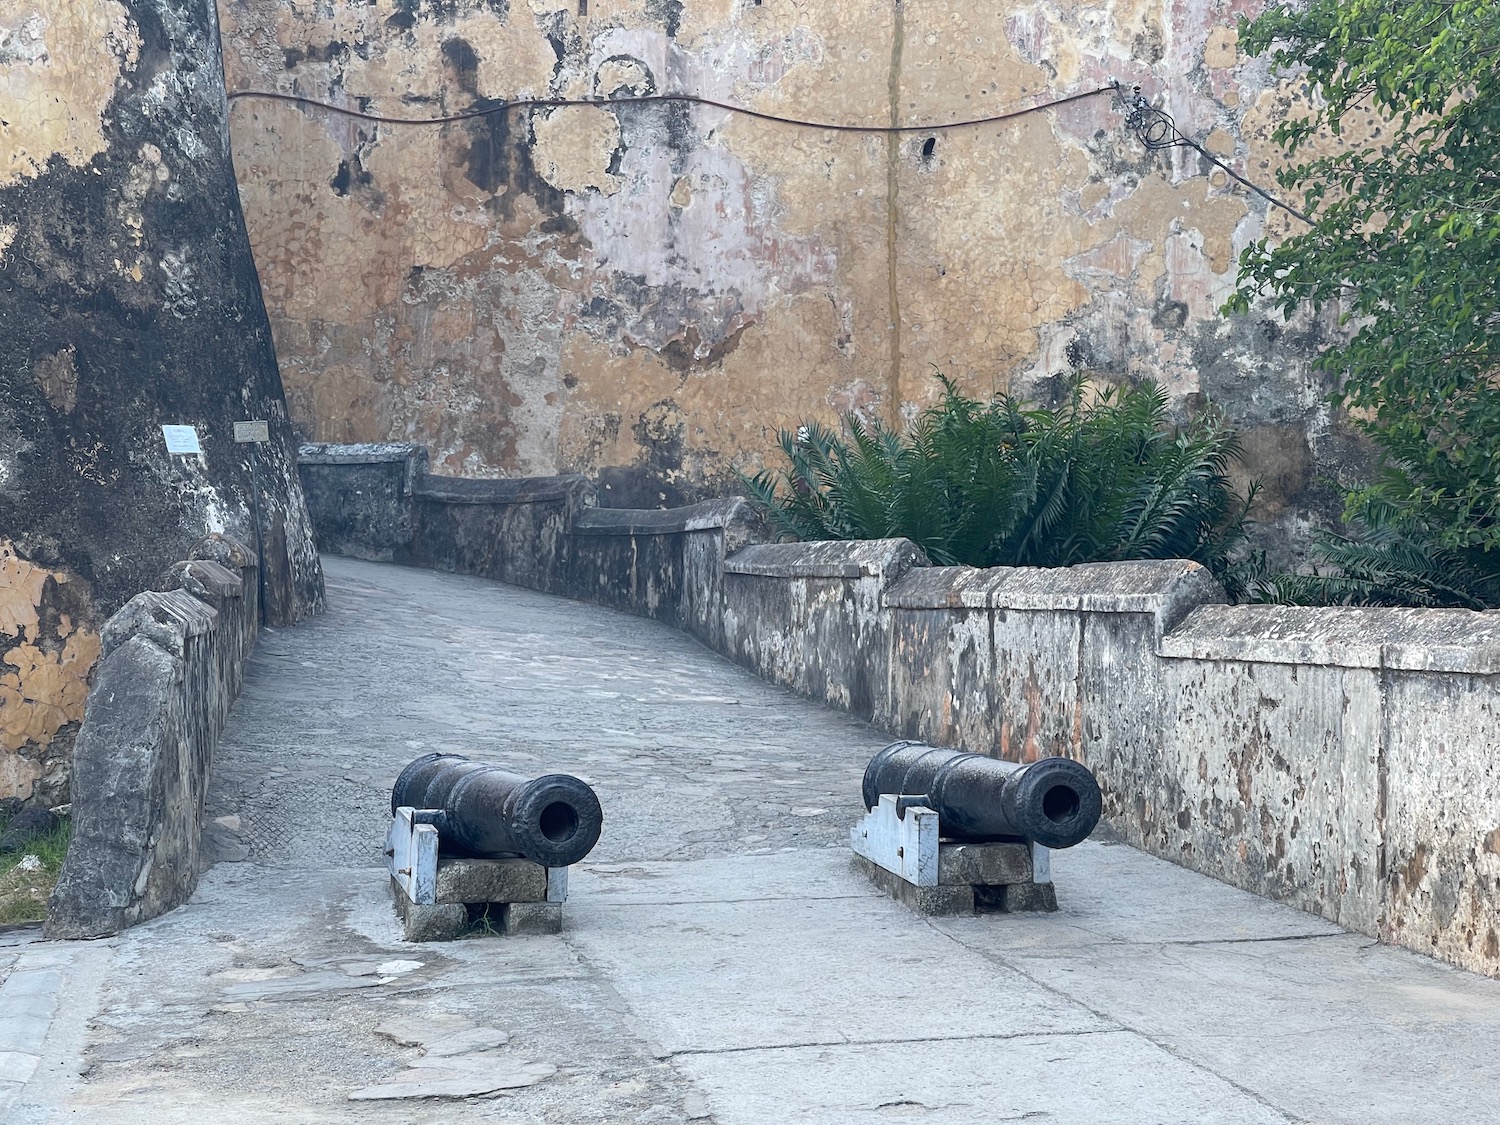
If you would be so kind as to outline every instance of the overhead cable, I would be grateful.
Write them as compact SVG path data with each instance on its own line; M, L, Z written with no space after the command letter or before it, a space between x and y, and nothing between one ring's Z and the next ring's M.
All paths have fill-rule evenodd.
M1240 184L1310 226L1314 220L1234 170L1228 163L1178 130L1172 117L1149 103L1136 85L1128 97L1118 80L1109 85L1045 101L1003 113L933 124L873 125L809 120L771 113L692 94L680 93L649 94L626 97L552 98L524 98L498 102L451 114L426 117L408 117L374 113L298 94L258 90L239 90L228 93L229 102L253 100L277 102L320 109L362 121L395 126L438 126L482 119L523 110L580 107L612 107L659 104L683 104L704 106L763 121L807 129L839 133L870 134L927 134L997 124L1106 94L1117 95L1125 110L1125 123L1150 152L1177 147L1191 148Z
M626 97L570 98L527 98L504 101L452 114L430 117L402 117L376 114L300 95L269 91L247 90L230 92L228 97L231 102L248 99L276 101L324 109L349 117L389 125L433 126L457 123L528 109L580 107L608 107L655 104L690 104L714 108L759 120L808 129L844 133L887 134L930 133L999 123L1048 109L1118 91L1117 83L1101 88L1065 96L1004 113L956 121L925 125L872 125L813 121L761 111L696 95L681 93L649 94Z

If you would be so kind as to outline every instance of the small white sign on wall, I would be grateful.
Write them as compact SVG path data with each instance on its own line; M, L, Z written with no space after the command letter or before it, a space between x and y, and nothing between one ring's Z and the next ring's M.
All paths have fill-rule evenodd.
M234 439L236 443L265 443L270 441L269 435L268 420L253 420L234 423Z
M201 455L202 451L196 428L190 425L163 425L161 428L168 453L176 455Z

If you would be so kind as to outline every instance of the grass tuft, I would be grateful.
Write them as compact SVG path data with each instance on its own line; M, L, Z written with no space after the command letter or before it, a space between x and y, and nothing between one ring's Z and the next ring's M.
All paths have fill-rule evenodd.
M48 898L56 882L67 851L71 833L71 822L65 818L56 830L34 840L19 852L0 856L0 926L41 921L45 918ZM0 835L6 830L8 818L0 817ZM38 867L28 857L35 857Z

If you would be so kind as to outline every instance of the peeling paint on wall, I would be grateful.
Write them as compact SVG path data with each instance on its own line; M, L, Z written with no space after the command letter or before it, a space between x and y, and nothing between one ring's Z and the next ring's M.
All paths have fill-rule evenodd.
M1071 372L1108 382L1156 378L1170 390L1179 417L1218 403L1255 439L1248 473L1273 479L1260 516L1293 533L1337 512L1336 497L1314 481L1360 463L1362 451L1322 403L1328 388L1309 366L1332 324L1265 315L1220 319L1240 251L1261 233L1285 234L1285 222L1185 150L1148 154L1124 131L1119 107L1105 96L993 126L897 138L817 132L679 104L511 112L441 128L393 127L270 102L238 102L232 120L240 183L295 421L306 437L332 441L423 440L440 472L476 476L589 472L616 505L678 501L723 487L773 448L776 429L848 410L893 420L932 400L935 365L976 394L1012 390L1046 401ZM968 119L1120 80L1159 101L1187 131L1261 181L1275 178L1269 132L1297 92L1238 54L1234 17L1259 10L1258 0L1134 0L1104 8L1054 0L976 8L949 0L590 5L453 3L399 7L335 0L311 10L280 0L223 0L229 87L285 90L400 117L453 112L520 97L623 97L685 91L789 116L875 125Z
M619 192L622 181L611 169L621 143L620 124L614 113L605 109L586 107L559 108L546 115L538 115L533 121L533 134L536 153L535 161L544 179L558 190L579 194L592 189L606 196Z
M0 798L50 797L49 804L65 799L66 767L72 734L82 721L89 676L102 650L98 633L88 625L89 600L86 587L64 571L50 570L20 557L10 540L0 540ZM37 794L42 788L62 791Z
M114 0L69 0L64 4L24 0L0 0L0 65L6 69L7 81L0 89L0 119L6 123L0 131L0 187L39 175L55 155L80 168L106 147L103 114L113 96L122 68L135 64L142 44L124 6Z

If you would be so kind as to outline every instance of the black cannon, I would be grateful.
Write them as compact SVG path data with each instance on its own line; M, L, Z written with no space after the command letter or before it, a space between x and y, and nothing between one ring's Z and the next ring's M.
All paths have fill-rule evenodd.
M433 753L414 760L401 771L392 790L392 813L401 806L438 811L435 823L443 849L452 853L482 858L518 855L547 867L566 867L584 858L598 842L602 828L602 808L593 790L582 780L565 774L550 774L531 779L510 772L498 765L476 762L456 754Z
M1089 769L1067 758L1051 757L1020 766L973 753L899 741L878 752L869 763L863 779L863 798L867 809L874 810L882 794L925 796L923 803L937 812L944 838L973 842L1009 837L1029 839L1049 848L1068 848L1087 838L1101 817L1102 801L1098 784Z

